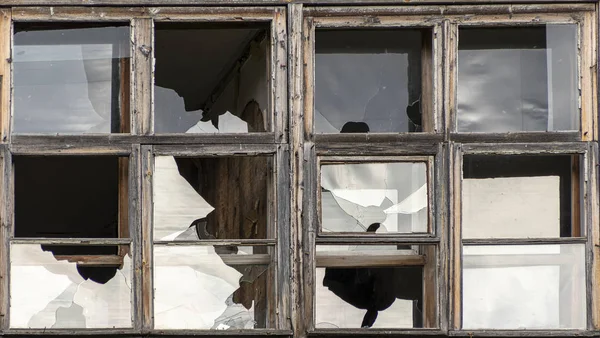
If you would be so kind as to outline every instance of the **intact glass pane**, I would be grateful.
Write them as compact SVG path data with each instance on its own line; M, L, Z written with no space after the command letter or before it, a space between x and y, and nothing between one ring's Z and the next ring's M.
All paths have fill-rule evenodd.
M318 29L315 38L315 82L314 125L316 133L412 132L424 131L421 106L430 103L421 101L430 99L422 95L422 49L431 44L431 33L425 30L409 29L383 30L332 30Z
M431 246L391 245L378 247L370 245L318 245L316 255L315 305L316 309L315 327L320 328L412 328L436 327L436 287L435 283L436 265L435 248Z
M493 155L469 155L463 157L462 206L462 238L548 238L585 236L582 226L580 206L583 197L580 182L581 155Z
M457 131L462 132L494 132L579 130L579 103L577 64L577 25L570 24L556 25L548 25L514 28L459 28Z
M268 216L273 174L272 159L266 156L251 156L196 158L185 157L155 156L153 180L153 203L154 221L153 236L155 240L172 241L183 241L213 239L257 239L274 238L274 233Z
M69 24L20 23L15 25L13 57L14 83L13 99L14 107L13 133L59 133L64 134L99 133L129 133L129 107L130 39L128 26Z
M563 244L565 245L463 246L463 306L463 329L586 329L585 244Z
M325 164L321 166L321 223L323 232L356 232L363 233L367 232L380 234L389 233L411 233L428 231L428 216L427 165L423 162L394 162L387 163Z
M274 310L270 301L274 299L273 270L271 266L273 247L255 247L228 245L202 246L168 246L154 245L154 309L155 329L204 329L227 330L263 328L274 328Z
M10 328L132 328L131 302L132 268L132 258L127 254L129 246L100 246L102 247L26 244L12 244L10 248Z

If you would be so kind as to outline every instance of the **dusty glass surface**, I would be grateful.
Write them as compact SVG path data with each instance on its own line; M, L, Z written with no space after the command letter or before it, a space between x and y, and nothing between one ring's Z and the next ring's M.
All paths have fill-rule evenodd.
M15 237L114 238L119 236L118 226L119 218L119 161L123 159L127 161L127 157L105 156L14 156L13 160L14 164L15 224ZM122 224L125 229L127 224Z
M273 237L272 229L269 229L268 208L272 175L272 163L270 158L264 156L246 157L196 158L176 158L169 156L156 156L153 179L154 211L154 228L153 232L155 240L191 240L214 239L261 239Z
M323 232L347 232L402 233L428 232L428 212L427 171L425 162L396 162L391 163L331 164L325 164L321 166L321 214Z
M400 328L427 327L433 323L426 320L424 294L428 294L435 298L435 291L424 293L424 266L428 260L434 267L436 259L430 256L426 260L427 253L434 253L427 248L415 246L349 246L319 245L317 248L315 294L316 317L315 324L317 328L359 328L363 327L382 328ZM435 304L434 300L429 300L429 304Z
M274 328L274 318L268 314L274 313L267 300L272 298L274 290L271 265L273 247L213 246L168 246L154 245L154 309L155 329L214 329L218 330L237 329Z
M156 59L154 93L154 109L155 113L154 126L155 133L239 133L272 131L271 124L269 93L270 78L268 66L270 42L268 25L260 24L235 24L157 23L155 31L155 55Z
M579 169L581 158L576 155L539 156L501 156L463 156L462 208L462 238L539 238L578 237L584 235L580 218L579 204L583 197L580 188Z
M315 82L314 127L316 133L365 132L413 132L424 131L421 115L421 75L422 69L421 51L423 43L429 43L425 37L429 35L419 30L410 29L396 30L330 30L318 29L315 34Z
M457 131L462 132L494 132L579 130L579 102L577 64L577 25L556 25L515 28L459 28L457 116Z
M84 251L92 247L72 246L68 248L63 246L45 247L36 244L12 244L10 248L10 293L11 297L10 318L10 328L127 328L132 326L131 297L132 276L131 271L131 257L124 253L117 255L118 251L127 252L114 247L114 253L109 256L115 264L98 267L90 267L72 262L73 255L92 254ZM111 248L100 247L100 251L111 251Z
M463 329L586 329L585 244L565 244L559 245L504 246L463 246Z
M24 24L16 23L15 27L13 57L13 96L14 110L13 133L59 133L70 134L93 133L112 133L129 132L129 91L130 49L129 26L86 26L71 24L44 25L40 24Z

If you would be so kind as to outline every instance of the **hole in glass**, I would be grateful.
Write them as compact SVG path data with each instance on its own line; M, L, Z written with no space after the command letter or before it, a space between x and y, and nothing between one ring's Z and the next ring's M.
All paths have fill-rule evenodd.
M70 134L93 133L128 133L130 128L129 105L130 49L129 26L69 23L52 24L42 23L15 23L13 62L14 89L13 94L14 112L13 133L53 133Z
M269 72L267 67L270 53L269 24L225 24L157 23L155 31L155 54L156 60L154 92L155 96L155 123L154 128L156 133L239 133L272 131L269 102Z
M577 60L577 25L568 24L513 28L459 28L458 78L458 92L457 131L462 132L558 131L563 130L579 130L579 118Z
M268 208L273 171L271 159L265 156L245 157L191 158L176 158L168 156L156 156L155 161L155 171L153 176L154 212L154 240L246 239L258 239L273 238L272 230L269 226Z
M430 91L432 59L431 52L432 39L430 30L403 29L399 30L332 30L318 29L315 34L315 92L314 115L315 132L320 133L412 132L431 131L432 100L428 97Z

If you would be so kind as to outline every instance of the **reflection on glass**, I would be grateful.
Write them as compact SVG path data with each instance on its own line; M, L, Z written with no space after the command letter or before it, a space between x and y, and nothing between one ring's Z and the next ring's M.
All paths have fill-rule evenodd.
M316 265L316 328L396 328L429 327L434 324L434 308L425 309L424 304L436 304L431 300L424 302L423 294L435 298L434 287L425 293L423 281L429 269L424 267L428 261L433 268L436 260L427 254L433 255L433 251L415 246L386 246L379 248L371 246L317 246Z
M227 24L169 23L157 23L155 33L155 55L156 59L154 93L155 97L155 112L154 129L156 133L241 133L270 131L269 104L269 74L268 67L270 41L268 37L269 26L259 24L245 25Z
M421 51L423 43L429 43L425 37L429 35L419 30L404 29L402 30L317 30L315 40L315 102L314 107L315 133L366 132L412 132L423 131L423 124L421 116Z
M579 202L581 194L579 186L579 170L580 156L574 155L544 156L464 156L463 161L462 204L462 238L541 238L574 237L582 236L579 212Z
M273 287L270 276L271 248L265 247L210 246L166 246L154 245L154 307L155 329L215 329L219 330L234 329L274 328L273 318L269 318L269 305L267 301L271 296Z
M129 92L130 48L129 27L99 26L78 26L70 24L49 25L33 24L15 24L13 59L14 79L14 114L13 133L112 133L129 132Z
M119 161L129 159L113 156L14 156L15 178L15 237L114 238L119 237ZM126 227L127 222L123 222L122 227Z
M72 246L70 250L63 246L45 247L35 244L12 244L10 248L10 292L11 296L10 319L10 328L126 328L132 326L131 305L131 257L125 254L105 255L93 267L76 263L82 255L90 255L85 251L91 247ZM109 252L111 248L100 247L100 251ZM94 263L88 259L87 263ZM118 250L124 252L128 250Z
M457 129L461 132L559 131L579 129L577 58L577 25L552 25L517 28L460 28L459 33L458 78L458 104Z
M400 233L427 232L428 220L427 174L425 163L398 162L394 163L330 164L321 166L321 194L322 232L347 232Z
M268 200L272 166L269 157L263 157L179 158L158 155L155 159L155 169L153 177L154 211L154 240L245 239L264 239L273 237L268 228Z
M583 243L562 245L498 246L463 246L463 329L586 329L585 247Z

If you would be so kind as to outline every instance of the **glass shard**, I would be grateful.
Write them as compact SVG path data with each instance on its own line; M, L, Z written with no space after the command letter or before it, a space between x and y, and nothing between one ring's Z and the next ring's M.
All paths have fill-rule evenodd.
M563 244L557 245L506 246L463 246L463 329L586 329L585 244Z
M13 60L14 90L13 94L14 112L13 133L63 133L70 134L93 133L129 133L129 93L130 49L129 27L106 26L102 25L84 26L76 24L58 24L54 25L19 23L15 25Z
M155 245L154 250L154 306L155 328L162 329L248 329L273 327L273 318L269 317L268 305L269 294L273 293L269 267L271 262L271 248L261 247L215 246L165 246Z
M321 133L412 132L423 131L421 102L422 96L421 82L422 72L422 48L430 42L429 33L414 29L392 30L320 30L316 31L315 44L315 132Z
M269 102L269 90L270 78L268 68L269 50L268 27L261 24L241 25L234 24L156 23L155 47L156 65L154 90L155 94L155 114L154 129L156 133L241 133L270 131Z
M410 162L390 163L330 164L321 165L321 194L322 232L364 232L387 233L391 232L400 233L427 232L428 220L427 173L426 163Z
M463 28L459 29L457 131L462 132L495 132L579 130L579 109L577 43L577 25L571 24L551 25L514 28Z
M10 250L10 279L11 306L10 311L10 328L126 328L132 326L131 305L131 258L127 255L120 256L116 255L108 257L112 263L103 258L78 255L65 256L43 250L39 244L12 244ZM101 280L99 276L105 276L110 269L112 278Z

